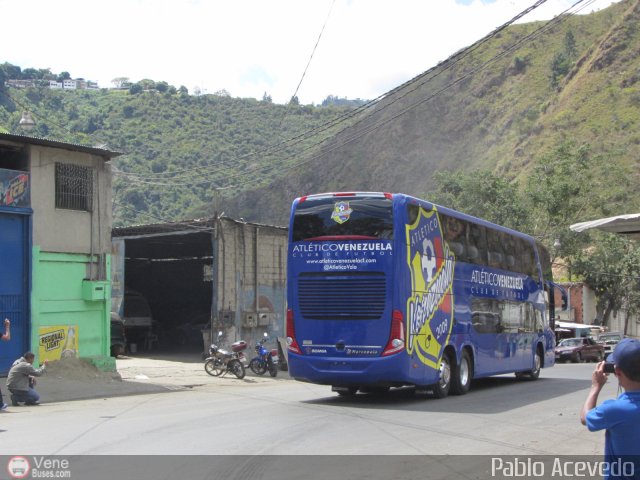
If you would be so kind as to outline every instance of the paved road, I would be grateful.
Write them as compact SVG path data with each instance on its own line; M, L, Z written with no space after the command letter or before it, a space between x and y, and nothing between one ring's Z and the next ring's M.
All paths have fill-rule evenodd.
M203 375L201 381L189 388L161 393L44 404L40 406L14 408L8 413L0 413L0 441L3 455L203 455L352 454L387 455L462 454L477 455L601 454L603 447L603 433L588 433L579 422L578 413L589 387L593 364L562 364L550 369L544 369L540 379L534 382L519 381L507 376L478 381L467 395L439 400L395 390L384 396L360 395L350 399L338 397L328 387L305 384L282 378L274 380L247 376L244 380L214 378ZM601 399L612 398L617 394L617 383L613 378L604 389Z

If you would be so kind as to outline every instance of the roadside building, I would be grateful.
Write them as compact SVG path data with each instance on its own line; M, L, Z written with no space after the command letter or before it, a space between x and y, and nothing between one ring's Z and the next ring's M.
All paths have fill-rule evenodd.
M204 348L202 331L224 331L227 343L242 339L251 344L266 332L271 338L275 348L275 338L284 336L286 289L287 228L283 227L251 223L222 216L218 221L207 219L117 228L113 229L112 272L113 309L125 319L128 341L135 344L135 349L145 349L187 347L200 353ZM140 311L151 312L151 329L140 324ZM149 307L133 308L126 304L141 305L143 298Z
M0 372L6 372L14 360L27 350L35 351L38 361L71 356L86 358L101 368L114 369L115 363L109 355L111 194L111 159L121 154L106 149L79 145L26 136L0 133L0 319L9 318L12 323L12 340L3 344L0 350Z
M596 326L600 326L600 322L598 318L597 303L597 297L595 292L584 282L560 282L559 285L566 291L567 305L566 310L556 309L557 316L556 321L563 322L567 322L573 325ZM610 316L606 330L613 332L624 332L627 336L640 337L640 316L629 313L623 306L620 310L613 311ZM555 292L555 300L557 306L563 302L559 291Z

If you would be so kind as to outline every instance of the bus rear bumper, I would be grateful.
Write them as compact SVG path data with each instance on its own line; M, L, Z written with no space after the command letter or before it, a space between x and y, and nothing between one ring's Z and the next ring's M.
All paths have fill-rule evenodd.
M359 358L315 357L294 354L289 352L289 375L296 380L325 385L342 386L396 386L420 384L426 384L423 378L409 376L409 363L405 355L398 355L387 357ZM435 383L435 377L431 383Z

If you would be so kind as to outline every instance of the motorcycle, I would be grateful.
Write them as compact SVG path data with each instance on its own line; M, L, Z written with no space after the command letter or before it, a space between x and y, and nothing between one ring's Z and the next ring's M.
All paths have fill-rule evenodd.
M278 369L278 361L277 350L268 350L264 345L268 338L267 333L264 333L264 338L256 342L254 349L258 355L249 362L249 367L256 375L262 375L268 370L271 377L276 377Z
M246 341L239 341L231 344L231 352L218 347L216 344L211 344L209 348L209 355L205 360L204 368L209 375L216 376L226 375L228 373L232 373L239 379L245 378L245 366L244 368L245 356L243 352L247 347ZM219 331L217 341L219 343L223 333Z

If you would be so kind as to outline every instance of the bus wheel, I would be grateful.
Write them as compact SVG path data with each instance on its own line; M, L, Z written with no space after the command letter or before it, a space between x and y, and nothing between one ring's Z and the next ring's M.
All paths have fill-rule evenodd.
M532 370L525 372L516 372L516 378L521 379L525 378L531 380L535 380L539 378L541 368L542 364L542 360L541 355L539 350L536 350L534 357L534 366Z
M450 358L447 353L444 353L440 362L439 375L439 379L437 383L433 385L433 393L436 398L444 398L448 395L451 385L451 365Z
M459 366L457 366L454 370L451 383L451 392L456 395L461 395L465 394L469 391L473 374L473 369L470 356L467 350L463 350Z

